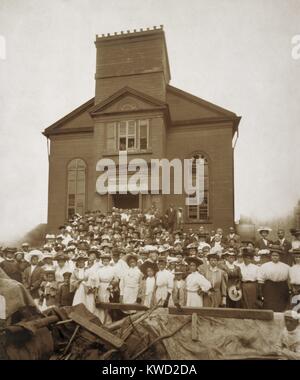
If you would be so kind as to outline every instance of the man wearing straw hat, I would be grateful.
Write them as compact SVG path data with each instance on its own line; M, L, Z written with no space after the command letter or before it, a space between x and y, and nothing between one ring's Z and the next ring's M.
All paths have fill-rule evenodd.
M33 250L24 255L26 261L31 264L24 271L24 285L29 291L33 299L34 299L37 305L39 301L39 289L44 277L44 270L39 264L43 257L42 252L38 250Z
M272 230L270 227L266 227L265 226L257 228L257 232L259 233L260 237L257 242L257 248L262 249L267 249L272 242L269 238L269 235Z

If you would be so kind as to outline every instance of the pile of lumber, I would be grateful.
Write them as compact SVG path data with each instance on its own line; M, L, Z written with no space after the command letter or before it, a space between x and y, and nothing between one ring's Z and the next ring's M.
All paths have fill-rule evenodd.
M265 323L272 322L274 318L273 310L252 310L221 308L192 308L188 307L163 309L156 306L150 309L138 304L127 305L114 303L102 303L97 305L106 311L117 310L124 312L125 317L108 325L102 325L99 319L87 310L83 304L72 307L56 308L51 308L45 311L43 315L33 316L28 315L19 321L3 328L1 336L6 336L0 343L0 353L5 352L8 359L21 359L82 360L93 359L97 360L116 359L122 360L149 359L166 359L170 358L167 350L170 340L183 339L189 344L200 340L199 332L200 324L208 321L217 325L222 324L221 320L228 319L261 321ZM163 315L168 324L167 329L163 329L158 326ZM172 318L176 318L176 324L172 324Z

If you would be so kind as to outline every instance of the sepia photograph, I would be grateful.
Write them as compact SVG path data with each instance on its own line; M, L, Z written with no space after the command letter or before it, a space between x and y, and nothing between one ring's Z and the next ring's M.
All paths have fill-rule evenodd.
M87 0L0 0L0 359L7 361L99 361L100 375L122 375L132 378L141 372L145 375L165 374L200 375L200 361L287 361L300 359L300 172L299 168L300 118L300 0Z

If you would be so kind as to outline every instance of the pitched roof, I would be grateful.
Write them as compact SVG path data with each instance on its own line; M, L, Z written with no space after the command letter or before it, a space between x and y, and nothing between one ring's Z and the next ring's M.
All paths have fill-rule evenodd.
M94 106L95 97L94 97L89 100L78 107L63 117L48 127L43 131L44 136L48 136L52 134L56 134L61 126L75 118L81 114L87 111ZM85 128L77 128L78 132L84 131L84 129L90 129L87 127ZM69 132L71 131L70 129Z
M168 92L171 92L194 103L211 110L217 113L221 116L226 116L234 118L238 116L234 113L228 110L210 102L186 92L182 90L168 84L166 87Z
M95 116L99 114L104 112L111 104L124 97L128 95L138 99L142 100L147 103L156 108L162 109L167 108L167 103L161 101L147 94L141 92L130 87L125 86L110 96L106 99L95 105L89 110L90 116Z
M174 126L181 125L179 126L202 124L221 123L229 121L233 123L234 133L237 129L241 118L234 113L226 109L170 85L166 85L167 94L172 94L179 99L179 104L172 104L167 95L167 102L164 102L144 93L127 86L122 88L101 102L95 105L95 97L92 98L75 109L51 125L42 132L46 136L64 133L85 132L92 132L94 128L90 125L82 126L76 126L76 128L61 128L69 122L85 113L91 117L111 112L108 107L127 95L143 101L151 106L151 109L160 109L166 112L168 123ZM184 112L182 117L177 118L182 109L186 108L190 105L192 110L196 110L196 114L189 109ZM121 110L117 112L129 112ZM200 118L197 113L201 114ZM182 103L180 107L180 102Z

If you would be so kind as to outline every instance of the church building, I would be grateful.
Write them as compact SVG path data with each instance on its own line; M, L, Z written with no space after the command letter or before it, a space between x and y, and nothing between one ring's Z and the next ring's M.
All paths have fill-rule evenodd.
M234 142L237 138L240 119L236 114L175 87L170 84L171 76L165 36L162 26L150 29L95 36L96 55L95 96L44 130L43 134L48 139L49 151L48 229L53 231L75 213L83 214L87 211L100 210L108 213L113 207L126 208L139 208L146 212L154 203L162 212L171 204L183 210L185 227L197 227L202 224L209 230L219 227L227 228L234 224ZM104 158L111 159L118 165L120 151L127 151L128 159L143 158L148 164L153 159L199 159L204 165L203 180L204 186L204 199L200 205L186 205L186 193L174 194L171 175L170 195L161 194L161 191L135 194L100 194L96 190L97 179L100 173L96 170L98 161ZM189 63L188 58L184 70L188 68Z

